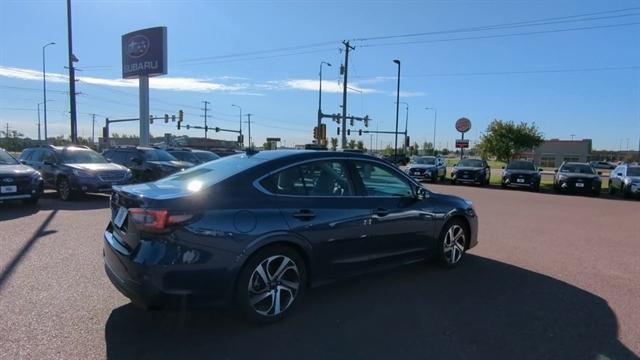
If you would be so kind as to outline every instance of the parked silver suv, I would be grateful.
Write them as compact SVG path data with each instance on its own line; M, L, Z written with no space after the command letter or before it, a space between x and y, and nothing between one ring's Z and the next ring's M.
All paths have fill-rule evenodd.
M636 196L640 195L640 164L621 164L611 171L609 181L609 193L614 194L620 192L626 197Z

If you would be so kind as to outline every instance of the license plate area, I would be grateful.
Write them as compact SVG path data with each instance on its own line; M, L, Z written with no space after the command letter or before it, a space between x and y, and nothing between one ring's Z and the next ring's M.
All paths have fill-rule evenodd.
M113 220L114 225L118 228L122 228L122 224L123 225L128 213L127 209L123 207L119 207Z
M584 187L584 183L577 182L575 185L577 188L582 188Z
M17 192L17 186L15 185L11 185L9 186L1 186L0 189L0 193L4 194L15 193Z
M522 178L519 178L515 181L518 183L523 183L526 181Z

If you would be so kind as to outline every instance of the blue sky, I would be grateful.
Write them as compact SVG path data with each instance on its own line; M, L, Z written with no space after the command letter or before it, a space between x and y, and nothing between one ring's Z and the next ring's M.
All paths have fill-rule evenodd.
M438 108L437 146L451 148L457 136L452 123L463 115L474 122L469 136L473 141L493 118L537 123L547 138L593 138L595 147L613 149L639 146L640 123L640 1L233 1L73 1L74 54L79 58L78 107L79 135L91 136L91 113L98 114L96 128L103 126L104 118L137 117L137 87L121 80L121 34L152 26L168 26L169 74L151 81L151 113L158 115L185 110L186 124L202 124L202 100L211 101L212 126L238 127L238 110L230 104L241 105L244 113L252 113L254 143L261 144L268 135L282 137L290 145L310 142L316 120L318 68L321 60L334 64L324 69L323 110L328 113L340 111L339 73L341 40L469 28L563 17L540 25L523 24L516 27L353 42L357 49L350 54L350 86L363 92L349 92L349 114L358 115L368 114L374 120L369 127L392 130L395 123L396 58L402 60L401 101L409 103L409 131L413 142L433 139L433 114L424 107ZM37 103L42 101L41 47L52 40L58 44L47 48L49 127L50 135L69 134L66 71L66 9L64 1L0 1L0 127L9 126L37 138ZM150 127L154 136L169 132L202 136L198 130L178 131L173 126L156 123ZM112 131L134 133L136 124L112 126ZM237 54L310 45L309 47L244 55ZM379 136L380 147L393 141L393 135ZM370 147L370 136L351 136ZM336 123L329 122L329 136L336 136ZM230 140L236 135L219 133L216 137ZM635 7L639 9L605 13L601 12ZM602 13L576 18L565 17L592 13ZM404 125L404 104L399 115Z

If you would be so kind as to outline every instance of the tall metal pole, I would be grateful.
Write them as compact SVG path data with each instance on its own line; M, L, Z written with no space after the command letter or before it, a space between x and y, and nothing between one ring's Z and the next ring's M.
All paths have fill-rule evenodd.
M40 103L37 104L38 118L37 126L38 130L38 142L42 141L41 140L41 131L40 114Z
M343 90L342 113L342 135L341 140L342 144L342 150L347 148L346 126L347 108L347 92L348 70L348 65L349 51L356 49L350 45L349 41L343 41L345 48L345 61L343 75Z
M319 99L318 112L317 125L318 129L320 129L322 120L322 112L321 108L322 98L322 65L325 64L330 67L333 66L329 63L324 61L321 61L320 65L319 78Z
M395 131L395 137L394 158L394 162L398 162L397 152L398 130L399 105L400 80L400 73L401 65L400 60L396 59L392 61L397 64L398 68L397 83L397 89L396 110Z
M243 147L244 145L244 141L242 138L242 108L238 105L233 104L230 106L235 107L237 107L239 110L239 120L240 118L239 127L239 132L240 138L243 140L240 142L240 146Z
M146 75L139 75L139 113L140 135L140 145L149 145L150 139L150 134L149 125L150 121L149 110L149 77Z
M73 54L72 43L72 32L71 9L71 0L67 0L67 14L68 36L68 57L69 79L70 112L71 126L71 140L73 144L77 143L77 121L76 102L75 79L75 75L74 62L77 60ZM148 120L148 110L146 119Z
M208 127L207 123L208 113L207 115L208 109L208 105L211 103L208 101L203 101L204 105L204 116L205 138L205 147L208 136Z
M95 120L96 114L91 114L92 116L92 134L91 141L92 145L95 145Z
M253 115L249 113L246 115L248 119L247 124L248 122L248 132L249 144L249 148L253 148L253 146L251 136L251 115Z
M436 149L436 133L437 115L437 108L433 107L426 107L425 110L433 110L434 112L434 125L433 142L432 146L434 155L435 155Z
M51 45L55 45L55 42L51 42L47 44L45 44L42 48L42 56L43 78L43 94L44 116L44 135L45 143L47 140L47 109L46 105L47 101L46 92L46 70L45 51L46 47L50 46ZM40 139L40 133L39 135L39 141Z
M407 146L406 145L408 133L408 122L409 108L409 104L405 102L400 102L400 103L405 105L406 114L405 123L404 139L403 146L403 152L405 155L406 157L406 150Z

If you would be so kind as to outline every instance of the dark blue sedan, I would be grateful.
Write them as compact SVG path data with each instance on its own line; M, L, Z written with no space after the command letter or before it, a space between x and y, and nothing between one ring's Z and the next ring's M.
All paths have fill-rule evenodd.
M262 322L276 321L286 314L299 302L305 288L381 268L434 258L446 267L456 266L463 258L466 251L477 244L477 216L470 202L458 197L433 193L387 162L363 154L320 151L267 151L242 154L222 158L150 183L115 187L111 200L111 219L104 234L104 256L106 272L114 285L135 303L147 308L170 304L236 304L252 320Z

